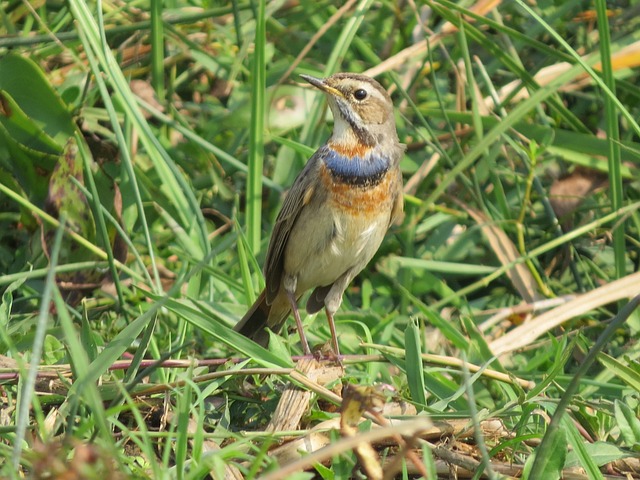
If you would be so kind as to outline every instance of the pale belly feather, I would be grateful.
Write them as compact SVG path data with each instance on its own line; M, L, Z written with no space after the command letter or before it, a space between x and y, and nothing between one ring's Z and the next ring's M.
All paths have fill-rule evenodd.
M385 234L389 220L389 215L382 213L375 216L368 215L332 214L332 230L330 235L320 233L319 237L305 239L307 245L315 248L306 249L305 262L286 262L285 270L297 273L297 291L301 293L312 288L331 284L349 270L353 270L354 275L364 268L371 259L379 247ZM303 260L299 255L295 255L296 259ZM318 242L324 235L325 241ZM294 258L288 255L288 259Z

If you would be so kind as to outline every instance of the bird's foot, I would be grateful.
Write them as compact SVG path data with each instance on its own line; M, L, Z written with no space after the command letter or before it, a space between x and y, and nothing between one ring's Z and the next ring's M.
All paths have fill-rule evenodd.
M343 358L340 354L335 352L331 347L330 343L328 341L327 343L320 345L315 346L312 353L315 359L320 362L324 362L324 361L337 364L344 369Z

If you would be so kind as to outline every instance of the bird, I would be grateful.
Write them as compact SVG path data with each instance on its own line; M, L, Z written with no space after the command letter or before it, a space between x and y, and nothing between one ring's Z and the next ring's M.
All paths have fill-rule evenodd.
M300 317L298 302L305 293L312 290L306 304L307 313L314 314L324 307L331 334L333 352L340 360L340 352L334 317L341 304L343 295L350 282L364 269L377 251L389 227L403 215L402 175L399 164L405 149L399 140L396 128L393 103L387 91L373 78L357 73L337 73L325 78L301 75L303 79L324 93L333 116L333 130L331 136L311 157L294 181L277 216L267 250L264 268L265 288L234 329L265 347L269 340L268 328L276 334L292 311L295 320L304 354L312 355Z

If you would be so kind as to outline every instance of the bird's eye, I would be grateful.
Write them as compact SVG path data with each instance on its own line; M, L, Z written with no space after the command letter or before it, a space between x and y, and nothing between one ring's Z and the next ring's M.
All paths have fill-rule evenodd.
M357 89L353 94L354 98L357 100L364 100L367 96L368 95L366 90L362 89Z

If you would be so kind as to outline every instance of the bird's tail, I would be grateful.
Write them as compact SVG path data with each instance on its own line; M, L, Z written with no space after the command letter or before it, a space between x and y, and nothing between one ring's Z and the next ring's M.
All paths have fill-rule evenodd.
M234 330L253 340L263 347L267 347L269 340L269 335L266 329L268 328L277 333L281 328L283 324L290 312L290 307L285 295L278 295L271 305L267 304L265 291L263 290L252 306L240 321L235 325Z

